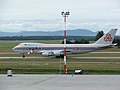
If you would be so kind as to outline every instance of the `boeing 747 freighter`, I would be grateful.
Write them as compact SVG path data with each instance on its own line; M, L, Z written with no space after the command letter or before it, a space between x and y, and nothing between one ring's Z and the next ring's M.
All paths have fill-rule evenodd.
M69 54L84 53L93 52L91 51L101 50L114 47L115 45L116 44L112 44L112 43L114 39L115 34L117 30L118 29L111 29L110 31L105 34L98 40L95 43L91 44L49 44L33 43L21 43L13 48L12 50L20 53L24 55L22 56L25 57L25 54L30 54L39 53L43 55L41 56L57 56L55 57L63 56L64 54L64 47L66 47L66 53Z

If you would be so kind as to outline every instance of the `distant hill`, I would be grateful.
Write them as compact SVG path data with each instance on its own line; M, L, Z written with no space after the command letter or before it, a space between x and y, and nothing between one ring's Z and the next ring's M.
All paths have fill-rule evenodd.
M13 32L0 32L0 37L7 36L63 36L64 31L62 30L58 30L60 31L27 31L15 32L11 33ZM93 32L89 30L83 29L75 29L73 30L67 30L67 36L94 36L98 33L97 32Z

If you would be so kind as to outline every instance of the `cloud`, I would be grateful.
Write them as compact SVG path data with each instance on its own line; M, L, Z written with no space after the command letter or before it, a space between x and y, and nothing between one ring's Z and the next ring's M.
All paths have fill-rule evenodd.
M25 30L28 31L32 31L30 30L35 31L41 30L39 31L44 30L48 31L51 30L60 30L60 27L62 27L62 24L60 23L58 23L51 21L51 23L47 21L42 22L44 21L43 20L37 21L33 21L35 20L31 21L1 21L0 24L0 31L6 31L13 32Z
M64 23L59 20L52 21L42 20L31 20L29 21L0 21L0 31L14 32L23 31L51 31L64 30ZM115 28L120 29L120 24L118 23L111 23L107 22L103 23L99 22L82 22L78 23L68 22L67 25L67 29L80 29L82 28L94 31L94 32L102 30L106 32L111 29ZM120 30L118 30L119 35L120 34Z
M11 29L15 30L20 29L23 25L23 23L11 22L0 22L0 29L4 29L2 30L6 29L10 30L8 29L13 30Z
M80 23L69 23L68 25L69 29L75 29L82 28L94 31L94 32L103 30L105 32L109 31L111 29L118 29L117 34L117 35L120 34L120 24L118 23L111 23L105 22L107 23L102 23L96 22L98 23L93 22L89 23L91 22L86 23L88 22L82 22Z

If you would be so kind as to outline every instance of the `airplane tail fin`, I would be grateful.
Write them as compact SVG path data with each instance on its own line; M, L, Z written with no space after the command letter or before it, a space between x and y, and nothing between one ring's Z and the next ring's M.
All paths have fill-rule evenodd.
M116 33L117 29L111 29L108 33L104 34L101 38L97 40L94 44L112 44L112 43L114 39L114 37Z

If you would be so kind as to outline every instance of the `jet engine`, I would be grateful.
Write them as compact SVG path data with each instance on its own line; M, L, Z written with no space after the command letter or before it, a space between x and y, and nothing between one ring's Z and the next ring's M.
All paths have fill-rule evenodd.
M55 52L54 51L54 56L59 56L64 55L63 52L59 51Z
M43 51L42 56L49 57L47 56L52 56L53 54L53 52L44 52Z

